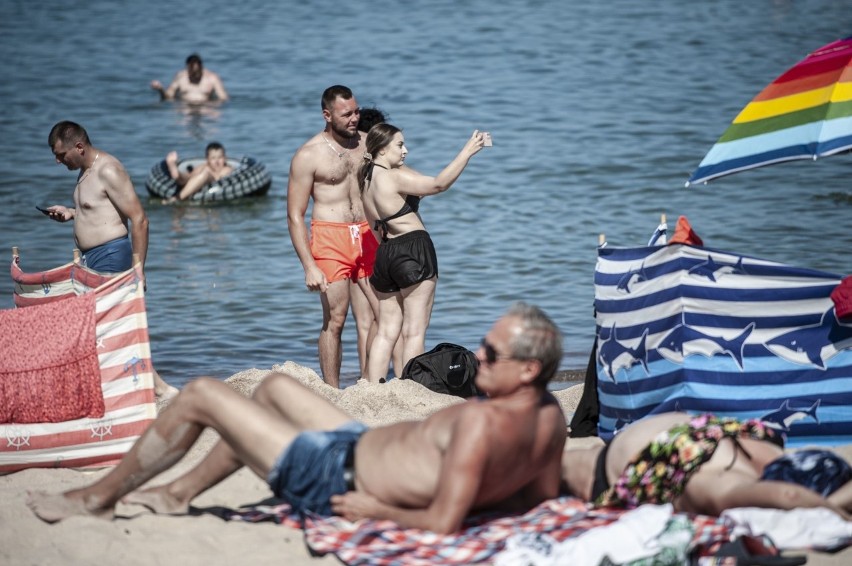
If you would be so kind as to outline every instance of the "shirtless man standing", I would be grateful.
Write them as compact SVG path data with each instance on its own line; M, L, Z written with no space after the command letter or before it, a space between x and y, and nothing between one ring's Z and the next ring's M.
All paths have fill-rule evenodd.
M305 272L305 283L309 291L319 291L323 312L322 329L318 340L319 361L323 379L332 386L339 387L339 376L342 358L341 337L350 304L356 322L361 375L366 375L366 361L369 341L376 331L374 321L378 314L378 301L368 281L372 271L378 244L366 220L356 175L363 160L365 134L358 130L360 110L352 91L344 86L336 85L324 90L321 101L322 113L326 123L325 129L303 144L291 160L287 200L288 228L292 243ZM310 237L305 222L306 210L313 198ZM395 364L394 371L401 372L402 368Z
M161 82L155 79L151 83L151 88L159 92L162 100L171 100L179 98L185 102L194 103L202 103L211 100L214 95L220 101L228 101L228 95L220 78L215 72L204 68L200 56L195 53L186 58L186 69L178 71L168 88L164 88Z
M249 400L218 379L204 378L191 382L147 430L117 467L90 486L60 494L31 493L27 504L40 519L51 523L76 514L113 518L115 505L121 498L179 461L207 426L214 428L222 439L198 466L170 483L127 496L123 502L141 504L160 513L186 513L194 496L246 465L268 482L275 494L290 503L294 510L341 515L350 520L365 518L390 519L403 526L445 533L458 531L469 512L490 509L524 511L559 493L560 459L566 436L566 421L558 402L546 389L558 366L562 350L561 333L539 308L519 302L492 326L477 353L480 363L475 385L490 398L474 399L440 410L426 419L370 428L352 419L332 403L284 374L269 374Z
M132 255L137 253L144 268L148 245L148 219L125 168L115 157L93 146L84 128L74 122L64 121L56 124L49 133L48 143L58 163L64 165L70 170L80 170L73 195L74 208L56 205L47 208L47 216L59 222L74 220L74 236L76 244L83 254L83 264L92 269L103 272L114 273L125 271L132 266Z
M74 220L74 236L77 247L82 251L82 265L103 273L119 273L131 268L134 254L138 255L144 269L148 246L148 219L125 168L114 156L92 146L85 128L73 122L63 120L54 126L49 135L48 142L57 162L64 165L70 170L80 170L73 195L74 208L58 205L47 207L45 214L55 221L62 222ZM155 371L155 390L158 396L171 396L177 393L177 389L165 383Z

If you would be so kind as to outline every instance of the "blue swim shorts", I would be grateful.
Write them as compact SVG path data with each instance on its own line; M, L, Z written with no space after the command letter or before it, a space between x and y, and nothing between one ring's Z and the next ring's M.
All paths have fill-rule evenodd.
M86 267L102 273L118 273L126 271L132 267L132 247L129 236L124 236L94 247L83 252L82 260L82 264Z
M832 452L820 449L807 449L786 454L773 461L766 466L761 479L781 481L798 484L820 493L824 498L852 479L852 470L847 462Z
M328 516L332 515L330 500L332 495L345 493L353 488L354 478L352 472L355 445L368 427L356 421L351 421L334 430L320 431L305 431L299 434L290 445L281 454L267 477L267 482L276 496L282 498L290 504L294 512L309 511L318 514Z

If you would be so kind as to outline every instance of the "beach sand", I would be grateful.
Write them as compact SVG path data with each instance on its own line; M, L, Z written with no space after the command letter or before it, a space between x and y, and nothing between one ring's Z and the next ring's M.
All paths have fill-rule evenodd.
M222 520L205 509L219 507L235 508L262 502L272 496L264 481L245 469L198 497L192 504L200 513L184 516L157 516L138 506L120 504L116 510L120 517L113 521L84 517L74 517L51 526L36 518L25 505L27 490L63 491L89 484L109 470L29 469L0 477L0 564L17 566L50 564L146 566L154 564L189 566L199 565L268 564L306 565L340 564L333 556L312 558L304 543L301 531L269 523L246 523ZM441 408L463 400L451 396L436 394L411 381L392 380L389 384L375 385L361 382L344 390L336 390L323 383L313 370L288 362L272 369L287 372L336 403L355 417L370 425L422 418ZM216 435L208 431L174 469L150 482L155 485L185 471L200 459L215 441ZM270 370L251 369L234 375L225 381L247 396ZM807 552L809 566L835 566L852 564L852 547L835 554ZM573 414L582 393L582 384L569 387L555 393L567 415ZM852 460L852 444L836 448L848 460ZM569 439L569 445L586 445L599 439Z

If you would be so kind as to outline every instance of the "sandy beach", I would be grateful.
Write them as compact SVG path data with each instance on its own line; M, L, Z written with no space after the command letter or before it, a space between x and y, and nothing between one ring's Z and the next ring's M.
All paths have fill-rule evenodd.
M198 498L192 503L197 511L185 516L157 516L138 506L119 504L115 521L84 517L73 517L53 526L43 523L30 512L25 503L27 490L63 491L90 483L108 470L30 469L0 477L0 564L16 565L81 564L120 564L124 566L159 564L189 566L195 565L270 564L307 565L340 564L334 556L312 557L304 544L301 531L271 523L247 523L223 520L212 512L219 507L236 508L263 502L271 497L271 492L264 482L245 468ZM420 418L462 399L434 393L413 382L394 380L387 384L373 385L362 382L343 390L336 390L327 385L310 369L289 362L271 369L290 373L367 424L375 425ZM186 457L170 472L151 482L157 484L185 471L202 457L216 439L215 433L206 432ZM250 369L231 376L226 382L247 395L271 370ZM839 566L852 563L852 548L833 554L807 552L809 565ZM567 415L573 414L582 393L583 385L575 385L555 393ZM835 447L848 460L852 460L852 444ZM579 446L600 440L593 439L569 439L569 444Z

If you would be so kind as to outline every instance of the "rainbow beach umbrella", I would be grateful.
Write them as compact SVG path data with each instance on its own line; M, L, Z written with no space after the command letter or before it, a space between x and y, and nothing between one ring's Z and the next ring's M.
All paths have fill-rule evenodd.
M740 113L686 182L687 186L741 171L790 160L814 159L852 149L852 49L852 36L821 47L781 75L752 100Z

